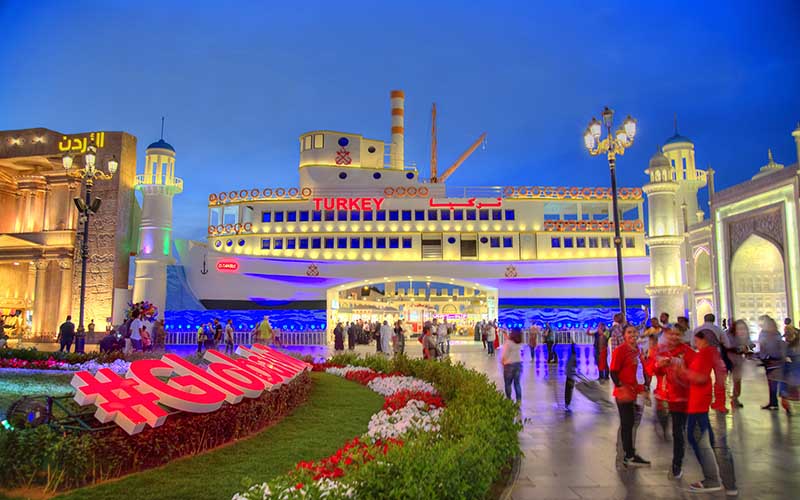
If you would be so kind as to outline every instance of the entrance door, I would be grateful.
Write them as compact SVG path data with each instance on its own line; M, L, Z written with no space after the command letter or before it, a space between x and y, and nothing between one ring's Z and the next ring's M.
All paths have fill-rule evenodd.
M752 336L759 332L758 317L762 315L769 315L780 325L787 314L787 304L783 255L778 247L770 241L753 233L739 248L734 255L731 266L731 280L733 295L733 309L736 319L743 319L748 323Z

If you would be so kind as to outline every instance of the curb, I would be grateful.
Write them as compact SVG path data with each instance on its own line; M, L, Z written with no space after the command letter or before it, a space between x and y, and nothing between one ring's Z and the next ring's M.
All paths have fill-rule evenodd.
M520 454L515 456L513 460L511 473L507 483L503 491L498 498L498 500L510 500L513 491L519 476L521 463L521 459L522 455Z

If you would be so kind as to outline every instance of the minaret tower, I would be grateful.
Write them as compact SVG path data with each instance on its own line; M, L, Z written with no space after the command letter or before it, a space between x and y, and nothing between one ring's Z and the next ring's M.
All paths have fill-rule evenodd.
M143 194L141 220L139 228L138 248L135 267L135 276L133 292L133 302L147 300L158 307L159 318L163 319L166 297L167 265L174 263L171 256L172 234L172 201L174 195L183 191L183 180L175 176L175 149L163 139L163 118L162 120L162 136L160 140L149 145L146 150L144 175L137 175L135 188Z
M688 288L683 282L682 247L684 240L682 221L679 215L680 191L682 185L674 179L674 170L668 157L659 150L650 159L648 169L644 172L649 175L650 182L642 188L647 195L649 219L648 224L648 236L646 240L650 250L650 285L646 287L646 292L651 298L651 310L654 316L667 311L672 319L685 313L685 294ZM692 167L694 162L692 150ZM694 207L697 207L696 196Z
M676 119L674 127L675 131L674 135L667 140L663 147L663 152L672 167L678 186L676 204L678 208L679 234L683 234L685 229L703 220L704 214L699 208L697 194L699 190L707 184L706 171L696 169L694 144L690 139L679 134ZM685 205L685 209L681 208Z

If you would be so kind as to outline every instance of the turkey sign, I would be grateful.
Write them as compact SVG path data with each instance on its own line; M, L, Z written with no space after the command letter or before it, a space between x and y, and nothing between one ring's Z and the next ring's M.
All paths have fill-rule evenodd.
M162 425L169 414L167 408L192 413L208 413L219 409L223 403L236 404L247 398L258 398L264 391L273 389L289 381L310 368L309 364L260 344L254 344L251 349L240 345L235 353L242 357L233 359L212 348L205 353L204 358L209 364L206 370L174 354L166 354L160 359L146 359L132 362L124 379L108 368L99 369L95 376L88 371L76 372L70 382L75 391L74 399L81 406L93 404L98 408L94 416L102 423L114 422L130 435L141 432L146 424L155 427Z

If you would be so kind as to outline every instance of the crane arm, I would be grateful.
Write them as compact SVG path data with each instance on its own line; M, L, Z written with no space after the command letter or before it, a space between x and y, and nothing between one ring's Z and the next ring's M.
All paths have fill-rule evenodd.
M458 167L475 151L485 139L487 134L484 132L442 175L438 178L438 182L444 182L449 176L453 174Z

